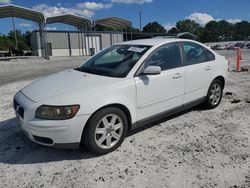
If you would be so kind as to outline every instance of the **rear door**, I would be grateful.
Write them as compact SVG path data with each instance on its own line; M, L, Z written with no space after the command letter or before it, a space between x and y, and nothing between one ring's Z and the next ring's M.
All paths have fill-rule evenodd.
M139 121L146 118L177 107L183 105L184 86L185 76L185 69L182 65L181 52L179 43L170 43L172 44L167 44L160 47L153 52L149 56L143 64L144 68L148 66L161 66L162 72L158 75L140 75L134 78L135 79L137 95L137 117Z
M210 83L213 76L213 72L215 67L215 58L214 54L204 47L196 43L190 42L183 42L182 49L183 49L184 61L186 76L185 85L185 89L184 104L189 102L194 101L203 97L206 96L207 91Z

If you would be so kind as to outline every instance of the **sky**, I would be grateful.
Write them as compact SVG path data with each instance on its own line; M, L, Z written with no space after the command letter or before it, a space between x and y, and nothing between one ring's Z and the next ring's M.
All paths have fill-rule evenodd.
M87 1L81 0L49 0L45 1L41 0L0 0L0 5L11 4L17 5L33 9L44 13L46 17L69 13L87 17L93 20L105 17L114 16L131 20L134 27L139 28L139 11L142 15L142 27L151 22L156 21L163 25L167 30L174 26L177 21L189 18L204 26L208 22L212 20L219 20L223 19L233 23L235 23L243 20L250 21L250 0L170 0L96 0ZM27 20L14 18L16 29L19 29L23 32L37 29L37 24ZM12 30L12 23L11 18L0 18L0 33L5 34ZM46 29L53 30L76 30L73 27L62 24L48 24Z

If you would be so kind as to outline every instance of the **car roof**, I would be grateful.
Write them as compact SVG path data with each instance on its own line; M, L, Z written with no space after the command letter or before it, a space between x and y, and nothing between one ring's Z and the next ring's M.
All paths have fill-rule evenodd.
M189 42L193 42L197 43L196 41L185 39L169 38L152 38L150 39L145 39L133 40L121 43L122 44L140 45L159 46L166 43L176 42L185 41Z

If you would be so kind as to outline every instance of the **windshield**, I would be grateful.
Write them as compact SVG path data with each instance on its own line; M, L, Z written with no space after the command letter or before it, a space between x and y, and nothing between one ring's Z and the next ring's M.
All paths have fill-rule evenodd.
M78 69L79 71L100 75L112 77L126 77L129 72L146 51L150 48L150 46L138 45L114 45L104 50L98 54L94 56L85 63L81 65Z

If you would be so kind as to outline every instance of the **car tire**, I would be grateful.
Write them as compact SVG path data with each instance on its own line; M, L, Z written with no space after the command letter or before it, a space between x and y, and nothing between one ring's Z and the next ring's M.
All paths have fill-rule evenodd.
M217 107L220 103L222 98L223 90L223 85L221 81L217 79L216 79L210 84L205 101L205 103L204 103L206 108L208 109L212 109Z
M125 138L127 134L128 128L128 121L126 115L121 109L114 107L107 107L109 108L104 108L98 111L90 117L84 130L82 138L84 146L85 146L90 153L98 155L102 155L111 152L115 150L121 145Z

